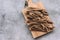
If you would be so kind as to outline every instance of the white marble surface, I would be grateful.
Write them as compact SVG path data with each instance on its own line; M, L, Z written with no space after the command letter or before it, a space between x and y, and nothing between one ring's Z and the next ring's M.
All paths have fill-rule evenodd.
M37 38L38 39L33 39L29 30L28 29L28 28L24 22L24 18L21 12L21 11L24 7L25 0L0 0L0 40L60 40L60 0L32 0L36 2L36 1L39 2L37 1L42 1L45 7L48 12L50 17L54 23L55 28L53 32L41 37Z

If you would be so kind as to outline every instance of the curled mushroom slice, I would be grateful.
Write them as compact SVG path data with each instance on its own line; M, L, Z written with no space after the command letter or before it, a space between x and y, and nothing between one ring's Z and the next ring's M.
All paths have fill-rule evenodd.
M48 15L45 9L42 10L43 15L48 16Z
M34 12L38 17L42 18L43 16L44 15L40 12L36 11Z

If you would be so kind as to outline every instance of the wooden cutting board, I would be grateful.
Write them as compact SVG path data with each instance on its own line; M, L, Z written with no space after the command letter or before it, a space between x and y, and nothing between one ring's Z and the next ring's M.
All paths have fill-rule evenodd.
M26 0L25 7L22 12L24 16L25 20L25 22L27 25L31 25L30 24L26 22L30 20L28 19L26 14L28 11L35 10L35 11L38 10L43 10L41 9L46 10L43 5L42 2L34 3L33 4L32 0ZM28 26L28 27L32 34L33 38L36 38L43 35L48 33L52 31L54 27L52 22L52 25L48 26L48 28L51 28L51 30L48 29L48 31L43 31L39 29L40 31L33 29L35 30L31 30L31 27ZM48 18L47 19L51 21L49 17L49 16L47 16ZM47 27L45 27L43 27L45 28ZM38 21L38 20L37 19L37 21ZM39 23L39 25L40 25L40 24ZM38 29L38 28L37 27L37 29ZM46 29L46 30L47 30L47 29Z

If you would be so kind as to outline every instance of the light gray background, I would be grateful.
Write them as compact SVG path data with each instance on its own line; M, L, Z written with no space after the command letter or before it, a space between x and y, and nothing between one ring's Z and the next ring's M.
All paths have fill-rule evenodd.
M37 38L38 39L33 39L31 34L29 30L28 29L28 28L24 22L24 18L21 12L24 7L25 0L0 0L0 40L60 40L60 0L32 0L35 2L41 1L44 5L49 14L50 17L54 23L55 28L53 32L41 37Z

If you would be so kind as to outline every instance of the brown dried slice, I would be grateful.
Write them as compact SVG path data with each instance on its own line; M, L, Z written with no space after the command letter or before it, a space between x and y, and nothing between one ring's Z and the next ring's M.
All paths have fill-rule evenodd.
M32 1L30 0L26 0L27 4L26 2L26 7L24 8L22 12L23 12L24 17L27 25L28 25L30 31L31 31L33 38L36 38L43 35L48 33L52 31L54 27L53 24L50 19L47 12L46 11L42 3L41 2L36 4L32 3Z

